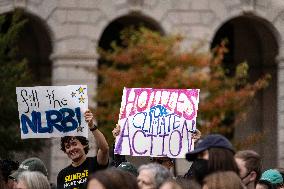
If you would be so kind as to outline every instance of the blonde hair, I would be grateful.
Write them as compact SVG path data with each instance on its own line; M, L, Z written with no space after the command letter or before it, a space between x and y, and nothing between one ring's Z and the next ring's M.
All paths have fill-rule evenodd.
M50 189L50 185L48 181L46 176L40 172L34 171L25 171L21 173L17 179L18 182L21 181L26 184L27 188L30 189Z
M203 186L207 186L203 188L214 189L229 189L227 188L234 189L244 189L245 187L242 182L238 175L235 172L231 171L220 171L211 174L206 177L205 178L203 181Z

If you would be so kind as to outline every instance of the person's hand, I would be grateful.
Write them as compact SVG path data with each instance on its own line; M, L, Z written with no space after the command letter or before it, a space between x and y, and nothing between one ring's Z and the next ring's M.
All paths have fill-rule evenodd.
M113 129L112 133L114 138L116 138L120 133L120 125L118 124L115 125L117 126Z
M195 144L201 137L201 130L200 132L197 128L196 130L197 131L192 134L192 138Z
M94 116L92 112L88 109L88 110L85 111L84 116L85 120L88 124L89 129L90 128L93 128L94 126Z

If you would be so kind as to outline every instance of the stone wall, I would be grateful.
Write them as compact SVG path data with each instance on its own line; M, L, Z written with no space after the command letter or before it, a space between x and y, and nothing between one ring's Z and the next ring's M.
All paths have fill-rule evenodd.
M98 56L96 52L96 48L103 32L109 23L120 17L133 13L139 14L142 17L148 17L156 21L166 34L173 33L180 33L185 35L186 39L184 43L184 48L190 48L190 46L197 43L201 40L206 42L208 48L216 32L224 23L233 18L244 15L254 15L267 21L267 25L275 32L275 37L279 43L278 72L278 95L277 99L278 109L277 115L278 127L278 135L276 136L278 144L278 152L277 156L279 165L284 163L284 150L280 147L284 145L284 73L283 42L281 34L284 34L284 2L281 0L194 0L190 1L186 0L79 0L0 0L0 13L5 13L18 8L24 9L29 13L40 18L48 27L52 40L53 52L50 58L53 62L52 69L52 85L80 84L88 84L90 97L95 94L96 82L96 77L87 70L96 67ZM63 152L59 152L59 141L55 138L52 142L49 167L51 181L56 183L56 178L58 171L69 163L67 157ZM180 174L187 170L182 168L184 163L178 163ZM95 107L95 102L90 105Z

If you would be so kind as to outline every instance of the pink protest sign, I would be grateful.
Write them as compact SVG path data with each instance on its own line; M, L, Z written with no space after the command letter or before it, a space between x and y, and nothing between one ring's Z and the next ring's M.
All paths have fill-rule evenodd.
M191 134L196 128L196 121L199 98L199 89L163 89L141 88L124 88L121 105L119 120L119 124L121 127L120 135L116 139L115 152L116 154L136 156L150 156L154 157L165 156L173 158L184 158L187 152L193 149L194 145L192 141Z

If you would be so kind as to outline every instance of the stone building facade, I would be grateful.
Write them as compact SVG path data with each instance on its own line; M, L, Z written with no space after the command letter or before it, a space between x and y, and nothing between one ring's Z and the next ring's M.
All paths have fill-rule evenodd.
M38 44L34 49L42 60L38 66L42 73L49 72L51 85L87 84L89 89L88 93L92 96L95 94L96 82L96 76L87 70L97 67L99 57L95 47L108 45L110 39L114 39L113 35L117 35L117 28L121 28L139 21L166 35L172 33L179 33L185 36L184 48L187 48L201 40L205 40L208 49L224 37L228 37L232 50L227 58L234 62L248 61L251 68L250 74L254 78L265 72L270 73L272 77L270 85L265 91L258 95L246 122L236 132L236 137L241 139L249 133L257 131L265 131L265 136L262 143L254 147L257 151L263 155L266 168L284 164L284 104L284 43L282 35L284 31L284 1L280 0L0 0L0 14L6 14L18 8L22 8L31 19L32 33L28 33L27 38L34 43L27 43L27 45ZM58 171L67 165L68 161L65 154L59 151L59 141L54 139L45 151L45 160L49 168L51 181L55 182ZM179 173L186 171L180 166Z

